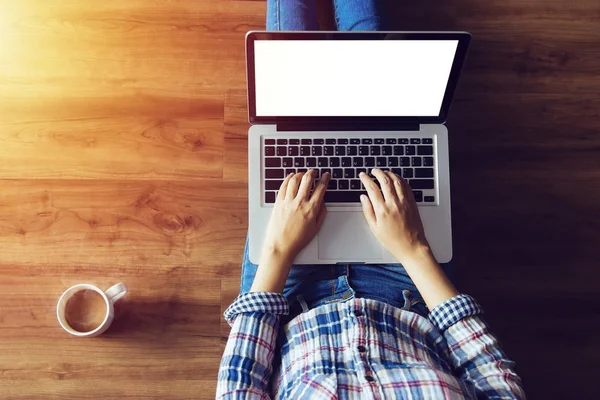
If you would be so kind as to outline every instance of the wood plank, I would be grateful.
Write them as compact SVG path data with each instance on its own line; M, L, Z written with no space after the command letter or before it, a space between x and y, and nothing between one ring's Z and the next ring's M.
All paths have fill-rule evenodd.
M47 398L111 398L125 394L147 398L157 398L162 395L179 399L195 397L209 398L215 389L218 364L221 355L218 346L220 331L220 280L206 278L193 270L155 270L144 275L131 268L119 271L76 268L53 269L42 266L15 270L13 265L1 265L0 272L4 278L0 283L0 318L3 322L0 331L0 347L3 378L0 382L0 392L4 398L18 399ZM87 282L105 289L119 280L128 284L129 291L125 298L116 305L116 319L107 333L100 338L82 339L72 337L62 330L56 319L55 306L59 295L73 284Z
M0 257L0 264L23 265L36 265L43 264L58 267L77 265L91 268L135 266L140 268L173 267L191 268L201 272L205 278L228 276L231 265L238 265L247 229L247 205L244 187L234 184L223 184L218 181L210 180L181 183L158 181L141 182L137 181L0 180L0 245L4 249Z
M238 273L238 277L234 278L225 278L221 280L221 287L220 291L221 297L220 301L221 307L221 316L225 311L233 302L239 294L240 290L240 277ZM221 329L220 331L221 341L223 345L226 343L231 329L230 327L223 317L221 317ZM241 274L241 267L239 271Z

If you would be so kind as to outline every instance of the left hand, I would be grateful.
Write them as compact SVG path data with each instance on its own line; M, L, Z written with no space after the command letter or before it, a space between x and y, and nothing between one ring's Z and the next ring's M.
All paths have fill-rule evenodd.
M322 226L326 213L326 209L323 199L331 175L327 173L322 175L311 194L312 185L316 176L316 170L310 170L306 173L291 174L286 177L280 188L270 219L262 252L264 256L275 253L280 257L292 261L296 256L316 235Z

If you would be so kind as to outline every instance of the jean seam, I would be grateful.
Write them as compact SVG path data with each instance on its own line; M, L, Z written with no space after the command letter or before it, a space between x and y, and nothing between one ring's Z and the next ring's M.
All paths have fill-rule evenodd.
M338 5L336 0L333 0L332 3L333 3L334 13L334 17L336 24L336 29L340 30L339 29L339 20Z
M280 23L280 9L279 0L277 0L276 2L275 0L276 14L276 21L277 25L276 30L278 30L279 32L281 24Z

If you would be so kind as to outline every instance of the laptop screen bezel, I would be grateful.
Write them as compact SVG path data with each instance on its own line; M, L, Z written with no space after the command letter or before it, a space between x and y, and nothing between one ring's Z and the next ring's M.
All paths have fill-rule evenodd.
M350 124L371 125L384 124L388 126L408 124L440 124L445 122L466 56L467 51L471 38L471 34L467 32L336 32L310 31L295 32L267 31L249 31L246 36L247 85L248 95L248 115L250 124L273 124L284 123L288 124L303 123L330 125L341 124ZM255 66L254 45L255 40L457 40L458 44L438 117L437 116L330 116L256 116L256 109Z

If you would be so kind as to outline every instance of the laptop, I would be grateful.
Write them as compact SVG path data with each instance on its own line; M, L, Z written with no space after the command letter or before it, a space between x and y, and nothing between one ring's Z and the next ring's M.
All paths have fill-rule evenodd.
M361 171L369 172L373 168L389 170L405 178L413 190L429 243L438 262L449 262L452 257L452 246L448 132L444 124L471 38L468 32L267 32L251 31L246 36L249 130L249 254L251 262L258 264L266 229L279 187L287 174L315 169L320 173L330 172L332 177L325 197L328 213L319 234L296 257L294 264L397 263L396 259L384 249L371 232L363 215L359 198L365 191L358 177Z

